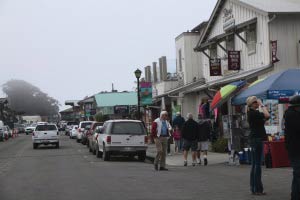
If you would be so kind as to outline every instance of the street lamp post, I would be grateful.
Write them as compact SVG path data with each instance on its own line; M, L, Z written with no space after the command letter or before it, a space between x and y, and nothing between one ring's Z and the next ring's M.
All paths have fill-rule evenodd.
M140 110L140 80L139 80L141 76L142 72L141 70L137 69L134 73L137 79L137 96L138 100L137 98L138 102L137 100L138 106L137 104L138 119L139 120L141 119Z

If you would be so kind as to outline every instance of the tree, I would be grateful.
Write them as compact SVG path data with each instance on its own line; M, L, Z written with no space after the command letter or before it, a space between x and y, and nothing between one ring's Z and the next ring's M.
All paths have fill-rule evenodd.
M37 87L23 80L11 80L2 85L3 92L7 95L10 108L15 111L20 113L24 113L26 115L32 115L49 116L58 114L59 108L59 102L55 99L51 97L47 94L43 92Z
M109 120L109 116L105 115L102 114L102 112L98 112L95 116L96 117L94 117L97 122L104 122L108 120Z

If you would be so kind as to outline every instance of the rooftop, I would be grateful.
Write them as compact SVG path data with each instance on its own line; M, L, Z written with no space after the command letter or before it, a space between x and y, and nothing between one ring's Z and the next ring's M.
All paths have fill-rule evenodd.
M102 93L95 95L96 103L97 103L97 107L111 107L119 105L137 105L137 93L135 92L117 92L115 93Z

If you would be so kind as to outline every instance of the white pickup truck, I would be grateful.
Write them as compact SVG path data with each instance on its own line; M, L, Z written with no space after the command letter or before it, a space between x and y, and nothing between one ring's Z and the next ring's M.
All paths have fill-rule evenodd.
M42 144L47 145L51 144L56 146L56 148L59 148L59 132L55 124L39 124L41 125L37 125L34 131L32 136L33 146L34 149L38 148L38 146Z

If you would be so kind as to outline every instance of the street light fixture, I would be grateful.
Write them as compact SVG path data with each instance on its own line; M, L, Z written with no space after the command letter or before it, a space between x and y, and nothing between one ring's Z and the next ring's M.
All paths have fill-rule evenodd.
M138 117L137 115L139 121L141 119L140 110L140 82L139 80L141 76L142 72L142 71L138 69L134 72L136 79L137 77L137 96L138 100L137 98L138 102L137 100L138 104L137 107Z

